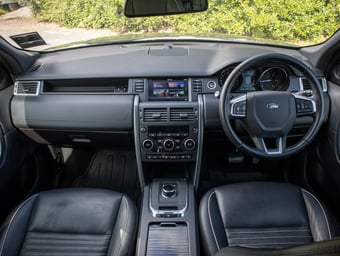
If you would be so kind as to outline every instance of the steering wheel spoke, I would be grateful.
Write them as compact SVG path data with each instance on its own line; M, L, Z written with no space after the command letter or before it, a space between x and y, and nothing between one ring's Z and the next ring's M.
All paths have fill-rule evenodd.
M257 149L258 148L260 150L265 152L265 154L270 155L279 155L281 154L285 151L286 147L287 136L283 136L277 137L272 139L274 145L271 145L271 147L268 147L266 140L266 138L262 137L254 136L256 137L252 137L252 139Z
M230 101L230 115L235 118L242 118L246 117L247 109L247 101L246 94L244 94L244 95L236 97Z
M316 103L313 99L305 96L294 93L292 94L295 98L296 110L296 116L302 116L309 115L313 114L317 112Z

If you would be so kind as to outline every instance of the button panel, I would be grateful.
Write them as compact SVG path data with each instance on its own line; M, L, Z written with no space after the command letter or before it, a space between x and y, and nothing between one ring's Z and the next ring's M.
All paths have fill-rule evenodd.
M315 113L315 105L312 103L315 103L311 100L306 99L296 98L296 113L299 114L309 114Z
M196 146L198 134L198 127L194 125L190 126L144 126L140 128L141 145L142 155L142 160L147 162L156 161L156 162L189 161L191 162L195 160L196 150Z

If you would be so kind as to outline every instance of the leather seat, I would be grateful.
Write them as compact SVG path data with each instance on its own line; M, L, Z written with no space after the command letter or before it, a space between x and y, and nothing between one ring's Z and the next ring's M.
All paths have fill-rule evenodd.
M64 189L42 192L31 197L21 204L13 214L2 230L1 234L0 251L0 256L12 256L47 255L51 256L56 255L60 256L67 255L97 256L112 255L130 255L134 251L135 238L137 227L137 210L133 203L126 195L111 191L98 189L86 189L79 188L75 189Z
M332 239L337 233L336 226L333 219L329 215L326 210L316 197L307 191L291 184L281 183L259 182L250 182L227 185L215 188L206 193L201 201L199 209L199 221L202 239L201 239L206 255L214 255L223 248L228 247L242 247L262 249L280 249L289 247Z

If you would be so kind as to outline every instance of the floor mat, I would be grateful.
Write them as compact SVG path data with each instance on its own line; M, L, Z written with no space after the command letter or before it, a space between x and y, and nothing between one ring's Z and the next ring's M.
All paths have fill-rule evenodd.
M104 188L109 189L129 195L131 199L136 201L138 197L140 189L139 187L137 165L135 155L135 153L130 151L125 152L119 151L98 151L94 156L85 174L76 179L73 185L75 187L87 187Z

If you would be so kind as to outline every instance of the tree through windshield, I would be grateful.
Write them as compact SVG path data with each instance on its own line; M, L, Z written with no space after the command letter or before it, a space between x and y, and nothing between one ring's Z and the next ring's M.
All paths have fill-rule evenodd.
M124 0L61 0L57 1L51 0L39 0L21 1L19 10L12 10L13 3L9 4L3 1L0 11L0 34L10 41L9 36L36 31L45 39L47 46L38 49L50 48L60 45L65 47L74 42L81 44L91 39L91 42L120 39L127 39L169 36L190 36L216 38L228 40L238 38L247 39L271 43L287 44L299 46L317 44L329 38L340 26L340 2L329 0L279 0L275 1L257 0L234 0L230 1L218 0L210 0L208 10L201 13L155 17L135 18L125 18L124 13Z

